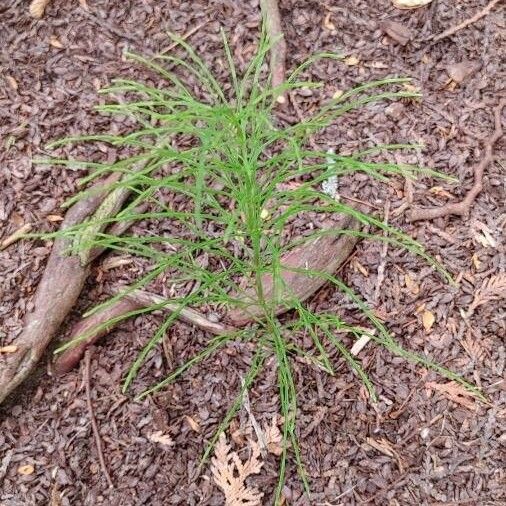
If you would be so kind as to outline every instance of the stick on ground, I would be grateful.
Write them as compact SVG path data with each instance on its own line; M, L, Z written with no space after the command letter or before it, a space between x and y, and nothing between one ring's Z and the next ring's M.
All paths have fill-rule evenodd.
M286 58L287 46L281 26L281 18L278 4L278 0L260 0L261 8L263 17L265 21L268 38L272 46L270 50L270 60L271 82L272 87L275 88L283 84L286 76ZM285 103L286 99L284 95L279 95L276 100L280 103Z
M90 350L86 350L85 359L84 378L87 406L96 445L100 465L105 478L110 488L114 488L114 486L106 466L102 447L102 443L98 427L94 413L91 398L90 373L91 363Z
M488 138L485 143L485 154L481 161L474 167L474 184L461 202L448 204L440 207L425 209L414 209L411 214L410 219L411 222L422 220L429 220L450 215L465 215L469 212L472 205L477 196L482 191L484 170L493 159L493 147L497 140L501 138L503 134L501 115L502 110L506 104L506 99L502 99L499 104L494 110L494 131L491 137Z
M490 12L501 0L491 0L488 5L471 17L459 24L455 26L451 27L440 34L435 36L431 41L435 43L445 38L453 35L460 30L463 29L489 14Z

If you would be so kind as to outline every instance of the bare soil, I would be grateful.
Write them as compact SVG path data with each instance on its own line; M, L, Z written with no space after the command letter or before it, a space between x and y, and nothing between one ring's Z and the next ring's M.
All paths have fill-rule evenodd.
M380 103L350 114L314 142L344 154L377 143L420 142L424 148L387 155L391 160L423 164L458 177L458 185L426 179L409 184L400 179L381 186L359 176L346 184L342 195L368 202L381 217L390 202L390 221L419 240L455 274L459 285L451 287L419 260L394 248L363 240L340 274L367 301L406 347L424 353L479 385L490 402L446 395L434 385L446 385L447 381L369 344L358 355L376 384L381 402L371 406L356 377L336 355L337 375L332 377L302 362L295 362L294 374L299 387L299 433L312 491L311 501L305 497L292 460L284 493L287 504L506 505L505 468L505 363L506 309L499 298L480 305L467 320L463 316L484 282L505 273L505 140L495 145L496 159L485 171L484 187L468 218L452 217L409 223L407 213L410 205L434 206L461 198L472 185L472 169L483 154L483 142L493 131L492 109L504 95L504 7L499 5L487 17L433 45L426 40L463 20L485 5L487 0L434 0L430 6L411 11L397 10L389 0L322 1L280 0L282 20L288 44L288 69L318 50L343 52L354 59L317 64L307 76L325 83L322 89L293 97L302 116L337 91L383 76L411 76L424 95L422 102ZM121 378L156 327L158 316L147 316L123 324L92 351L91 396L104 447L104 456L115 488L109 489L99 465L86 402L82 367L58 379L46 373L49 355L31 382L0 408L0 502L1 506L224 504L207 467L199 474L199 456L235 396L252 355L249 347L234 344L190 372L161 394L138 403L121 394ZM201 24L189 41L222 79L226 79L219 30L223 26L229 36L236 60L243 66L254 52L260 20L258 1L88 0L88 13L77 0L51 1L41 21L29 18L27 1L5 0L0 4L0 241L27 222L37 230L54 230L64 200L75 192L80 172L39 164L35 160L52 154L43 147L50 140L68 135L107 130L127 130L128 121L96 115L91 108L105 100L96 91L120 75L153 82L153 74L123 59L125 49L151 55L169 46L166 30L182 34ZM0 347L14 342L52 245L39 241L20 241L0 252ZM193 355L207 340L206 334L177 322L136 380L135 391L140 391ZM108 283L135 279L142 267L136 262L109 271L98 262L68 323L102 298ZM279 409L273 358L249 395L253 411L260 422L269 421ZM361 316L339 293L324 287L309 303L364 324ZM104 145L85 145L60 150L63 156L112 160L119 154ZM277 478L277 459L269 457L255 482L265 493L265 503L269 505ZM386 35L380 24L386 20L399 22L412 33L406 46ZM460 83L448 81L452 65L464 62L471 71ZM156 430L169 435L175 444L165 447L148 439ZM235 431L247 431L249 416L243 409L234 424ZM435 324L427 332L421 322L424 309L434 313ZM19 467L32 464L34 472L20 475Z

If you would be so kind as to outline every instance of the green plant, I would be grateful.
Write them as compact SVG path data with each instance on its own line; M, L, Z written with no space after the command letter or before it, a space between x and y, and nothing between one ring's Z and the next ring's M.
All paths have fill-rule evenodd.
M345 331L358 338L365 330L348 324L335 314L311 312L283 280L283 255L323 234L345 234L388 242L422 257L447 278L451 277L415 240L378 219L332 198L318 189L329 177L361 172L380 180L399 174L407 177L434 172L410 166L365 161L370 150L347 157L308 149L308 137L331 124L344 113L374 101L419 97L416 93L398 90L408 79L388 78L359 86L326 103L311 117L286 128L276 127L272 120L276 96L285 91L319 85L297 80L301 72L318 58L337 58L331 54L318 54L296 69L283 85L274 89L261 85L262 65L269 48L264 38L242 78L238 77L225 36L224 45L230 73L230 86L223 88L188 44L174 36L188 57L162 56L149 60L136 55L128 55L166 78L167 88L154 88L131 80L118 80L102 93L127 95L129 100L96 108L103 113L125 115L136 120L140 128L124 135L90 135L56 141L53 146L74 142L97 141L132 150L137 154L111 164L78 162L91 173L81 181L85 184L112 171L125 174L122 180L111 187L128 189L133 195L128 205L113 218L98 219L57 233L73 236L76 250L103 247L144 257L152 263L149 272L129 289L141 288L163 273L169 273L174 283L196 280L198 285L190 294L172 299L180 307L211 305L248 310L243 294L249 289L262 312L251 325L212 338L201 352L140 396L149 395L178 378L188 368L201 362L232 340L254 341L256 352L241 389L204 453L205 462L217 439L240 408L244 394L261 372L266 356L273 353L277 360L280 403L284 422L283 442L276 502L280 499L284 481L288 445L292 449L305 489L310 490L304 472L295 429L297 396L291 365L292 357L300 353L333 375L333 367L327 349L336 347L364 384L374 402L374 387L360 364L335 333ZM392 352L474 388L454 373L400 346L369 308L338 276L302 267L305 275L320 277L343 292L356 304L375 331L369 337ZM336 213L352 216L355 221L381 232L376 234L354 228L321 230L306 238L286 237L286 227L293 219L311 212L328 216ZM173 235L119 237L98 231L97 224L133 220L170 221L178 225L180 233ZM141 366L179 314L177 310L168 315L128 371L123 389L130 387ZM204 99L196 98L182 79L163 65L176 66L199 81ZM314 350L300 350L289 336L306 333L313 339ZM152 202L154 211L136 215L133 210L143 202ZM265 296L264 274L271 274L273 299ZM292 311L288 317L279 318L275 311L280 303ZM210 267L202 267L197 258L206 253ZM134 312L137 314L161 308L159 304ZM75 161L55 160L51 163L76 165ZM104 303L114 304L125 292ZM380 146L379 150L406 146ZM181 204L173 205L176 196Z

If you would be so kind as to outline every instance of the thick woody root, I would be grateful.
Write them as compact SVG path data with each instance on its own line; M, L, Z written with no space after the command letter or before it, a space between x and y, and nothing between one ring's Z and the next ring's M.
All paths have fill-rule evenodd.
M42 356L47 346L58 330L64 319L75 303L81 291L88 272L88 266L82 264L78 256L73 254L68 254L71 244L71 239L61 237L55 240L49 259L41 280L37 288L33 304L34 309L25 316L24 328L22 334L15 341L16 351L0 358L0 403L19 385L28 377ZM104 182L101 192L98 186L93 188L89 195L76 203L68 210L62 223L61 231L81 223L96 211L102 202L107 192L107 187L118 180L118 175L113 175Z
M270 51L270 60L271 82L273 89L284 83L286 75L286 62L287 44L281 26L281 18L278 4L278 0L261 0L261 8L269 40L272 45ZM280 103L285 103L286 99L284 95L279 95L276 100Z
M15 340L16 351L0 359L0 404L18 386L27 378L36 366L48 345L56 334L63 321L74 305L81 291L89 271L89 264L104 251L104 247L91 250L83 250L73 254L68 253L71 247L71 240L64 237L56 239L42 278L35 294L33 312L26 314L24 328L20 337ZM122 187L110 190L110 186L119 181L121 175L115 172L102 183L91 188L89 196L80 200L68 210L60 231L82 223L89 218L106 221L88 228L83 235L92 239L94 235L102 231L107 225L107 219L115 215L124 204L129 195L129 190ZM120 235L132 225L132 221L114 223L109 229L111 234ZM144 204L133 210L139 215L147 208ZM140 164L133 170L141 170L144 165Z
M273 280L270 274L264 275L262 281L263 295L268 304L276 303L275 315L279 315L287 311L287 306L283 302L292 299L302 302L306 300L327 282L325 276L309 275L305 271L311 271L330 275L334 274L350 255L358 239L351 235L333 235L329 234L320 236L306 244L292 250L281 259L281 265L285 267L281 274L285 288L281 290L279 294L275 294ZM254 288L242 293L236 297L242 302L241 307L231 310L227 315L226 320L235 326L242 326L262 316L264 309L257 303ZM336 228L343 230L350 230L357 229L357 223L351 216L345 216Z
M302 302L306 300L325 284L325 276L309 276L304 269L327 274L333 274L342 266L351 253L358 239L351 235L334 236L330 235L322 235L305 245L295 249L283 257L281 264L288 268L281 273L286 286L285 290L276 303L276 314L280 315L290 309L280 301L293 297ZM155 294L141 290L135 290L105 309L97 312L83 320L74 327L68 339L69 342L85 335L84 339L58 357L53 370L59 374L66 373L78 364L88 347L106 334L121 321L122 317L135 310L153 305L163 305L163 309L170 312L178 311L178 306ZM205 331L217 335L230 333L262 317L262 308L255 300L255 294L252 289L236 297L242 301L242 308L231 310L224 318L225 324L212 322L198 311L188 308L181 310L179 314L180 319ZM264 297L271 304L274 299L272 277L266 274L263 279ZM338 226L339 229L357 229L357 223L351 217L345 217ZM93 332L94 327L97 331Z
M502 99L499 104L494 110L494 131L491 137L487 138L485 145L485 152L484 156L474 169L474 181L473 185L462 201L457 203L451 203L443 206L426 209L414 209L409 219L412 222L420 220L429 220L450 215L456 215L463 216L468 214L474 201L483 188L483 178L485 169L493 161L493 146L503 135L501 116L502 110L506 104L506 99Z
M112 305L82 320L74 326L67 340L69 342L84 337L73 346L61 354L54 363L53 371L59 375L66 373L75 367L84 355L87 348L106 335L124 319L125 315L139 309L155 305L163 305L163 309L171 312L178 311L178 305L167 301L163 297L141 290L136 290L129 293ZM179 319L213 334L219 335L236 330L230 326L212 322L199 312L189 308L180 310ZM122 291L129 291L124 289L116 291L115 296Z

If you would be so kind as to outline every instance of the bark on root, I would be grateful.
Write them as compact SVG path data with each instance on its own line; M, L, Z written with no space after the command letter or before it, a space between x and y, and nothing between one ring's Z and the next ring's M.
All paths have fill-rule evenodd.
M272 45L270 51L270 60L271 82L273 89L284 83L286 75L286 62L287 44L281 26L281 18L278 4L278 0L261 0L261 8L269 40ZM281 93L277 98L278 103L285 103L287 98Z
M40 282L37 288L33 304L34 309L25 316L23 333L15 340L16 352L0 356L0 403L29 376L36 366L50 342L54 337L79 296L89 271L89 263L103 252L105 248L98 248L91 250L81 250L72 255L68 253L71 246L71 239L61 237L55 240L49 259ZM67 212L60 231L82 223L90 217L105 221L116 214L129 196L129 190L122 187L110 191L110 186L118 181L122 175L115 172L102 183L92 187L88 196L75 203ZM114 223L110 228L111 233L121 234L131 225L131 221ZM107 223L100 223L85 230L83 236L91 238L106 227ZM141 214L146 207L141 206L134 211ZM139 164L133 170L142 170L143 164Z
M49 259L41 280L37 288L33 302L34 309L25 316L24 328L22 334L15 340L16 352L0 356L0 403L19 385L28 377L42 356L47 346L59 329L64 319L75 303L81 291L88 272L88 265L82 265L78 255L69 255L68 251L71 246L71 239L62 237L55 240ZM93 188L89 195L72 206L67 212L61 228L63 230L81 223L93 213L101 204L106 194L106 187L118 180L118 176L114 175L106 180L101 192L97 186Z

